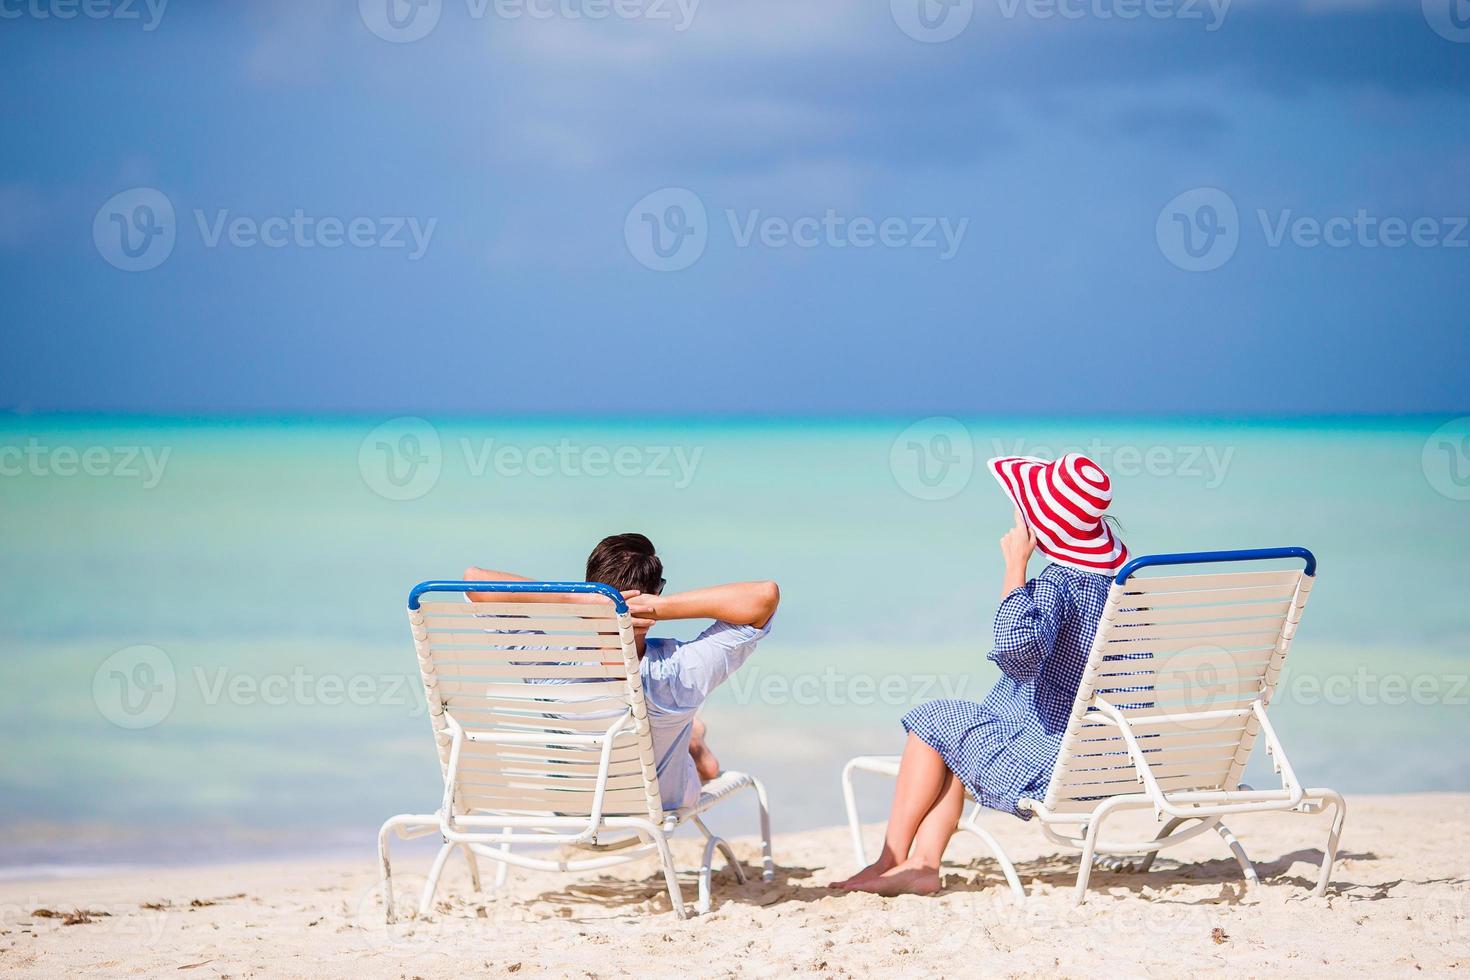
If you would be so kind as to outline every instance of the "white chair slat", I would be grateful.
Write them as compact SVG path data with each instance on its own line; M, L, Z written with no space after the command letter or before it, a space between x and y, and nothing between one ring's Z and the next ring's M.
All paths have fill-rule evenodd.
M1149 637L1123 640L1107 639L1101 654L1105 657L1115 657L1143 653L1180 653L1190 651L1220 651L1236 653L1260 650L1274 650L1280 637L1277 633L1265 632L1235 636L1215 638L1206 643L1197 637L1169 638Z
M1289 598L1276 601L1220 605L1214 604L1183 607L1178 606L1162 608L1121 609L1111 621L1118 625L1137 625L1183 623L1221 623L1233 620L1261 617L1278 620L1286 617L1291 605Z
M1218 747L1239 745L1244 725L1237 725L1231 728L1202 730L1184 729L1160 735L1149 735L1139 740L1140 744L1147 750L1157 751L1171 749L1183 749L1199 747ZM1096 738L1088 734L1079 739L1075 744L1075 753L1079 755L1117 751L1127 751L1126 744L1121 735L1115 734L1105 738ZM1095 729L1100 732L1112 731L1116 734L1116 729Z
M575 763L571 762L553 763L527 761L521 762L505 759L485 759L481 758L464 764L461 771L467 773L490 774L503 774L509 776L531 776L545 779L571 777L594 777L601 769L596 763ZM635 758L632 765L615 765L609 767L609 785L618 780L641 779L641 770Z
M464 716L479 727L493 726L496 731L521 734L531 733L553 735L558 732L567 733L600 733L606 730L615 718L581 718L572 716L553 718L536 718L529 715L513 715L498 708L479 705L472 699L446 699L446 707L453 713Z
M1119 603L1119 608L1124 610L1143 603L1154 609L1208 605L1224 606L1228 604L1260 601L1289 600L1297 590L1297 586L1289 582L1271 586L1258 586L1221 589L1204 589L1195 591L1161 592L1137 596L1133 602L1125 601ZM1131 581L1124 588L1131 588Z
M1227 639L1264 636L1270 639L1278 635L1284 621L1282 617L1263 617L1212 623L1157 624L1116 626L1108 632L1108 642L1136 641L1157 638L1190 638L1202 640Z
M568 652L621 651L621 643L616 636L604 636L600 634L588 634L580 636L533 633L516 634L487 632L480 630L465 632L447 632L430 630L427 639L432 649L448 651L480 649L516 652L528 650L548 652L557 651Z
M1302 576L1301 571L1230 572L1207 574L1193 574L1162 576L1133 576L1120 588L1129 595L1162 592L1197 592L1261 586L1278 586L1294 588ZM1124 602L1119 604L1125 608L1132 603Z
M445 693L471 694L493 698L501 698L512 701L525 699L530 704L532 699L545 697L536 693L537 686L520 683L508 683L502 677L483 681L479 672L468 672L461 673L445 673L438 676L438 688ZM577 693L587 699L621 698L626 707L626 682L621 680L601 681L576 684Z
M1275 651L1275 646L1258 647L1248 650L1226 650L1197 644L1177 652L1165 651L1144 656L1144 651L1126 658L1102 660L1097 666L1096 676L1101 678L1184 670L1212 666L1240 673L1262 669L1272 661Z
M491 760L520 761L547 767L566 764L587 764L595 767L601 754L601 747L593 746L571 747L563 745L546 745L517 743L467 742L461 752L466 760ZM626 761L637 761L639 757L637 743L626 741L613 747L610 757L614 769Z
M451 614L457 609L477 616L534 617L566 617L587 618L604 617L610 622L617 623L617 614L610 600L604 602L560 603L552 602L508 602L440 603L422 602L419 611L426 615L430 612Z
M444 672L435 671L434 677L457 676L477 676L524 680L617 678L626 676L622 665L598 662L576 663L550 662L546 663L524 662L487 663L482 661L465 661L458 664L451 661L444 664ZM558 685L547 684L545 688L570 687L578 686L566 684Z

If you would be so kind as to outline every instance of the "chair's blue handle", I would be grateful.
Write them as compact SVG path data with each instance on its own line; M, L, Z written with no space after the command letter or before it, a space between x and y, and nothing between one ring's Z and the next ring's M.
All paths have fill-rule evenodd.
M1305 575L1314 576L1317 562L1312 552L1303 547L1292 546L1286 547L1139 556L1129 561L1119 571L1115 580L1116 584L1125 584L1129 577L1140 568L1163 565L1176 565L1297 558L1305 562Z
M433 580L419 583L410 590L408 604L410 610L420 609L419 599L423 594L436 592L481 593L501 592L506 593L558 593L601 594L613 600L616 611L620 614L629 611L626 602L619 591L606 584L591 582L535 582L521 581L507 582L481 581L477 582Z

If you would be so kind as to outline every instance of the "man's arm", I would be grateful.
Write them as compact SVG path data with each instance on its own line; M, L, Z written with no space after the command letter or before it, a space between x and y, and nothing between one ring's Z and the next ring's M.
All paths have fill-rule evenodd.
M471 566L464 571L463 581L513 582L534 581L528 577L509 572ZM559 597L525 593L466 593L468 600L482 602L529 601L543 601L554 600Z
M471 602L577 603L601 603L607 601L605 595L588 593L518 593L496 592L470 592L465 594ZM465 570L463 581L510 582L524 582L537 580L511 572L471 566ZM634 627L645 628L653 624L634 613ZM638 592L625 592L623 597L636 596Z
M634 616L649 620L701 619L706 618L764 629L778 607L780 599L779 589L775 581L756 581L722 585L662 596L638 594L627 599Z

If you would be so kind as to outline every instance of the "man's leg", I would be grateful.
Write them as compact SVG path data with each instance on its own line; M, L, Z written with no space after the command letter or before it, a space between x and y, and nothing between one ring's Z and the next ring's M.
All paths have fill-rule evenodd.
M707 782L718 776L721 770L718 759L710 749L706 741L707 727L697 716L692 723L692 731L689 746L689 752L695 764L697 773L702 782Z

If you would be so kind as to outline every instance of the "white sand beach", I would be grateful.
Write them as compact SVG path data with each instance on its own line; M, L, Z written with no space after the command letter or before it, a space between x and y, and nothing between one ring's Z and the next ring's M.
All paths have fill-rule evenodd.
M727 872L717 875L712 912L680 922L671 914L658 871L651 862L606 873L565 876L515 871L503 893L473 894L462 863L455 861L431 918L384 926L370 843L359 860L310 861L162 870L87 879L12 881L0 885L0 976L374 977L739 975L756 977L901 975L1094 976L1124 970L1147 975L1442 975L1470 964L1470 796L1453 794L1353 796L1333 886L1323 899L1310 895L1326 827L1326 816L1248 815L1231 822L1259 868L1262 885L1246 890L1237 866L1216 837L1199 838L1162 857L1148 874L1098 871L1087 905L1070 904L1077 856L1062 853L1034 828L997 813L986 820L1013 856L1030 896L1023 908L1009 903L1000 873L968 835L957 838L950 851L944 893L930 898L835 893L826 886L852 871L850 845L842 827L776 836L777 880L737 885ZM425 863L415 857L397 863L404 888L420 886ZM735 838L736 851L749 867L758 867L755 838ZM682 869L696 866L699 851L692 837L675 850ZM693 874L685 876L687 901L695 894Z

